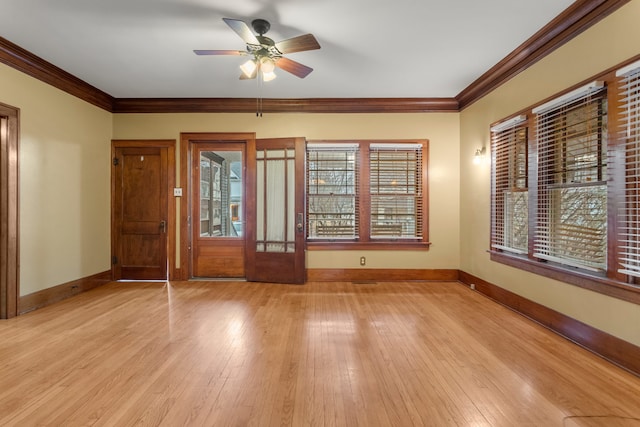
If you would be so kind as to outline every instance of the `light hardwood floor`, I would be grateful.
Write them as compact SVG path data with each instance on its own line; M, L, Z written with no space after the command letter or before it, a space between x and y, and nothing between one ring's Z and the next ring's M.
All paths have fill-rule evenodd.
M0 426L127 426L132 425L203 426L640 426L640 379L457 283L311 283L302 286L291 285L196 281L165 283L113 283L29 314L0 323Z

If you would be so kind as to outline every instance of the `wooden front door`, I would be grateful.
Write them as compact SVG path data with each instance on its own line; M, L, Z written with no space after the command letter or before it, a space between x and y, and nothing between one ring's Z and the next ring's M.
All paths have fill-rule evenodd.
M118 144L114 141L112 151L112 278L116 280L124 279L145 280L164 280L168 278L167 269L168 265L167 252L168 211L169 189L168 171L169 147L153 146L151 141L148 147L141 142L123 143Z
M280 139L257 139L255 149L248 152L247 185L247 200L253 201L247 207L247 238L246 279L252 281L287 283L304 283L306 278L304 245L305 241L304 166L305 142L304 138L284 138Z
M192 277L209 278L245 278L245 235L244 231L245 191L244 186L246 142L205 140L192 142L191 152L191 183L192 253L191 265Z

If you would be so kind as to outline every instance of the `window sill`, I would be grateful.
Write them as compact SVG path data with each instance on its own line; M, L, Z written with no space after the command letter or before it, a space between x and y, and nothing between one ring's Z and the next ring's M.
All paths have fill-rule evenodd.
M629 284L605 277L544 262L531 260L527 258L495 251L489 251L491 260L503 264L546 277L580 287L609 296L637 304L640 304L640 287Z
M409 242L397 241L381 241L369 242L347 241L307 241L307 249L311 251L330 250L424 250L424 251L428 250L431 244L430 242L419 242L413 241Z

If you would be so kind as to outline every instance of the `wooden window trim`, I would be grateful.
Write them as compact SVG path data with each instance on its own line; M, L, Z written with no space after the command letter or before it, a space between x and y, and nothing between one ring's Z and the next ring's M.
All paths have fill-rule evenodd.
M428 239L428 201L429 197L428 190L428 167L429 141L425 139L403 140L320 140L308 141L309 143L350 144L357 144L361 147L358 151L359 160L358 178L357 180L359 201L358 205L359 227L359 236L355 239L320 239L306 240L306 248L313 251L320 250L428 250L431 244ZM422 186L422 237L418 239L375 238L371 240L369 227L371 206L369 194L369 147L374 144L422 144L422 168L421 172Z
M617 272L618 243L621 237L615 213L619 207L621 198L624 197L624 187L616 188L614 182L621 182L620 172L624 175L625 156L620 154L625 142L620 138L619 111L622 95L618 88L615 71L640 59L638 55L574 86L564 92L569 92L591 81L603 80L609 88L607 93L608 111L608 153L610 153L607 167L609 176L608 187L608 217L607 222L608 238L607 271L602 273L593 273L572 267L537 259L532 256L536 223L535 215L529 215L529 254L520 255L493 249L488 250L492 261L573 285L636 304L640 304L640 287L633 278ZM537 141L531 113L533 108L561 95L557 94L514 114L525 115L529 118L529 200L537 201L538 196L537 192L538 180L537 165L532 159L537 151ZM538 212L537 203L530 212ZM499 124L502 120L491 125Z
M581 271L559 266L546 262L542 262L497 251L489 251L491 260L503 264L546 277L593 291L640 305L640 288L635 287L623 282L606 277L593 275Z
M376 242L340 241L334 240L336 241L307 241L307 249L312 251L331 250L428 250L432 242L399 242L387 240Z

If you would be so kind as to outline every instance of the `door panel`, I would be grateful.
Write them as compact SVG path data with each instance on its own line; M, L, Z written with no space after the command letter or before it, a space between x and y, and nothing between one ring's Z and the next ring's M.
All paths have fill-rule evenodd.
M194 277L239 278L245 277L244 256L244 242L225 241L224 243L218 242L201 243L195 246L194 251Z
M248 185L253 203L247 206L247 222L249 226L247 233L247 280L286 283L304 283L306 276L304 250L304 155L305 143L304 138L256 139L256 149L248 169Z
M164 147L116 147L114 151L113 178L113 231L112 240L114 258L113 275L114 280L125 279L148 280L167 280L167 274L168 178L168 149Z
M192 277L229 278L245 278L244 202L244 176L246 144L234 142L199 141L192 144L191 157L192 182L191 187L191 215L193 219L192 234L191 269Z

